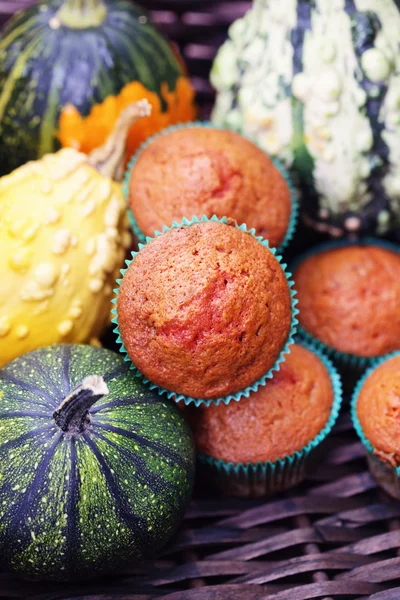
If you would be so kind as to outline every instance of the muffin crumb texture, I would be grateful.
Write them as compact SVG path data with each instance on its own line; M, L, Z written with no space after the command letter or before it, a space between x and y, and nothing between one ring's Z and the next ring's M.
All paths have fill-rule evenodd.
M302 346L294 345L285 362L281 364L280 369L266 385L238 403L200 408L195 410L188 406L187 417L193 431L198 451L209 456L235 464L244 463L273 462L299 451L315 438L328 422L334 397L330 376L325 366L315 354Z
M153 237L155 229L161 232L163 225L171 226L174 221L179 222L184 218L200 217L204 215L210 218L215 214L220 218L225 216L235 218L239 224L246 223L249 228L255 228L257 234L269 240L271 247L278 247L284 239L291 216L291 193L288 183L269 157L253 143L234 132L204 127L186 127L157 137L143 150L131 172L129 183L129 195L131 208L138 226L145 235Z
M350 246L321 252L304 259L294 272L295 285L298 295L300 313L299 318L300 325L309 333L325 344L339 351L363 357L371 357L384 355L400 348L400 254L377 246Z
M400 467L400 356L396 356L389 359L377 367L367 378L362 386L358 397L356 409L359 421L365 436L374 448L374 453L382 460L393 467Z
M201 399L215 399L239 392L255 382L274 366L288 339L291 323L291 296L286 277L278 261L271 252L251 235L237 228L218 222L203 222L167 231L153 240L138 253L125 274L120 289L117 304L118 322L122 340L130 358L142 374L155 384L170 391Z

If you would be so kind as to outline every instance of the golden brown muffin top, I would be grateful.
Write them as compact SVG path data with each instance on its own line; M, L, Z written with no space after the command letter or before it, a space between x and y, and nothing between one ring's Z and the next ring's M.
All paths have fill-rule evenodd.
M166 389L193 397L209 399L221 397L242 390L263 376L275 363L288 338L291 322L291 300L289 287L284 272L273 254L252 236L232 226L218 222L203 222L167 231L145 246L130 265L121 284L117 306L119 326L122 339L132 361L149 380Z
M293 345L288 356L272 380L268 380L266 385L251 393L250 397L241 399L238 403L232 401L229 405L209 406L191 410L188 419L192 427L197 448L201 453L236 464L241 463L273 462L300 450L315 438L328 422L334 397L330 376L325 366L313 352L299 345Z
M400 355L387 360L376 368L367 378L362 386L358 397L356 409L359 420L365 436L370 442L376 454L383 460L389 464L396 467L400 465Z
M269 240L271 247L278 247L285 237L291 214L291 193L286 180L267 155L251 142L231 131L200 127L189 127L159 136L144 149L132 170L129 183L130 205L138 226L145 235L153 236L155 230L162 230L163 225L171 226L174 221L181 222L183 217L190 219L194 216L213 216L234 218L239 224L246 223L249 228L256 228L257 234Z
M300 309L299 321L305 330L329 346L343 352L365 357L372 357L386 354L400 348L400 254L377 246L350 246L320 252L307 258L295 269L294 276Z

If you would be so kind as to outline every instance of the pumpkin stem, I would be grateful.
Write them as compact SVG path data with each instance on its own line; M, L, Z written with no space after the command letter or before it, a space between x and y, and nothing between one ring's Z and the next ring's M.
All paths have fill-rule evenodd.
M54 420L63 432L73 434L83 433L87 428L90 423L89 410L92 405L100 399L108 394L109 390L104 380L101 376L93 375L85 378L79 385L74 388L62 402L53 415Z
M101 26L107 15L107 8L104 0L65 0L57 14L48 25L53 28L57 28L63 25L75 29L83 29Z
M117 181L121 181L124 173L124 162L127 138L131 127L135 121L142 117L151 115L151 105L145 98L128 106L120 115L111 134L106 141L104 145L93 150L89 156L89 163L93 165L103 176L111 178Z

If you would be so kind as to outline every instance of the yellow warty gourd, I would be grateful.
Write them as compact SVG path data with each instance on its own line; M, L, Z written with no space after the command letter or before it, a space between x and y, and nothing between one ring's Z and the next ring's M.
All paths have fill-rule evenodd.
M121 117L114 132L103 148L97 150L89 157L72 149L65 149L19 168L9 175L0 179L0 367L17 356L40 346L61 342L93 342L109 322L113 286L131 242L128 220L121 185L110 178L120 173L120 165L129 125L139 117L149 114L148 103L142 102L129 107Z

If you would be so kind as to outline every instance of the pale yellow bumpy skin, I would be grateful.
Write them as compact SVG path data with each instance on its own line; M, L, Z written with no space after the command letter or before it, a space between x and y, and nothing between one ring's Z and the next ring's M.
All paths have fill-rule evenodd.
M93 342L100 334L109 321L113 284L123 264L126 250L130 246L131 240L121 186L102 175L88 163L88 157L72 149L66 149L27 164L0 180L0 367L14 358L37 347L59 342Z

